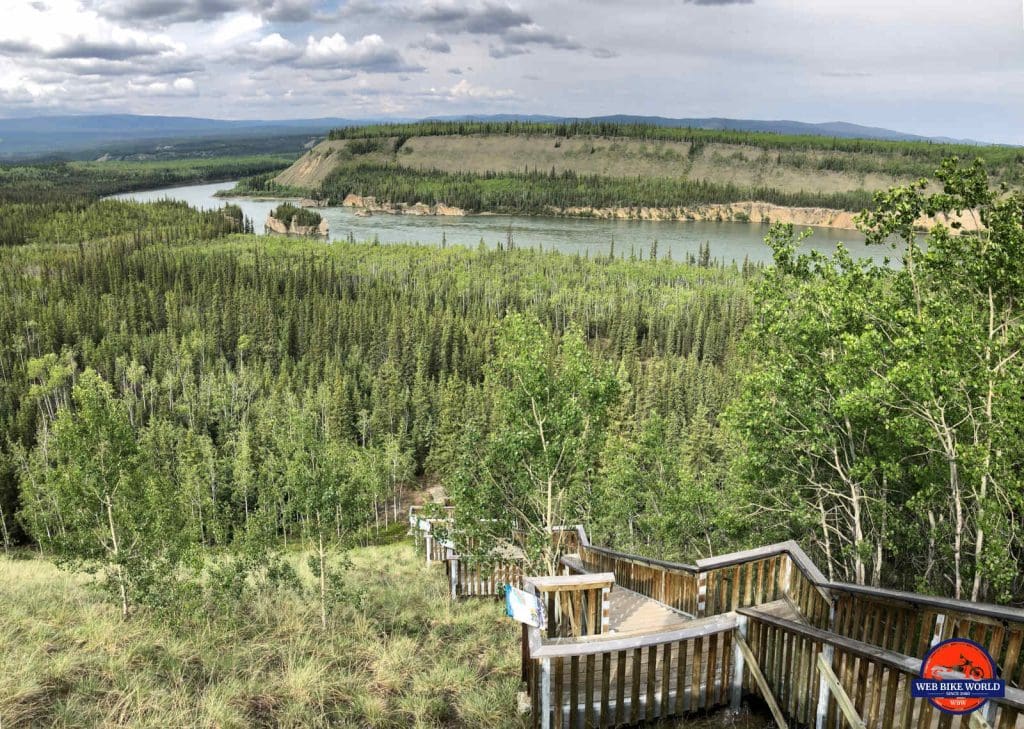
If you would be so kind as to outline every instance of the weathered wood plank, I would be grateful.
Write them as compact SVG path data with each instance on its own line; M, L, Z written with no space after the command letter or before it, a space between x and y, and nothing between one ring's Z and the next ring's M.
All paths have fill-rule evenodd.
M613 655L606 653L601 655L601 692L600 727L608 727L612 726L612 719L610 707L611 670L612 656ZM617 699L621 704L621 692L617 694Z
M625 676L627 655L627 650L621 650L617 653L616 680L616 699L615 724L620 724L624 722L625 718L624 710L625 706L626 690Z
M732 630L736 625L736 617L733 613L685 622L680 628L661 632L620 637L604 635L586 636L577 639L565 638L551 639L536 647L531 646L531 657L536 658L559 656L585 655L589 653L613 652L619 650L677 641Z
M828 682L831 693L848 723L854 729L866 729L866 725L861 719L848 695L837 677L823 657L819 656L817 665L819 670Z
M641 673L642 648L638 647L633 649L632 682L630 700L630 721L635 723L640 717Z
M553 658L552 661L554 668L554 711L555 725L556 729L563 729L564 723L562 710L564 702L563 694L564 678L564 667L565 659L559 658Z
M736 635L734 639L742 650L747 668L762 692L762 698L766 701L779 729L788 729L788 723L773 695L753 653L742 636Z

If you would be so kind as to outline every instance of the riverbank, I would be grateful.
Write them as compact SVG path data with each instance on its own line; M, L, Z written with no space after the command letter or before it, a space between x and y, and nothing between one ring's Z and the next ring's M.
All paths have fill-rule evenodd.
M723 222L708 214L708 220L652 221L637 219L554 214L510 216L491 213L451 215L415 214L385 214L384 206L379 206L380 215L356 207L314 207L330 223L330 239L457 246L495 248L506 243L511 228L517 247L557 250L574 255L607 256L613 249L617 255L648 257L656 246L658 257L680 260L698 256L709 243L712 257L717 260L771 264L773 255L764 242L768 227L763 223L744 222L722 215ZM215 196L231 184L219 184L160 189L118 196L143 201L177 199L201 209L219 209L228 201L242 208L244 215L257 223L257 233L264 233L262 222L282 201L294 204L323 203L307 193L293 196L244 195L231 197ZM881 262L893 252L881 246L865 247L862 233L836 228L813 228L815 234L804 242L802 248L830 255L840 242L856 257L869 257Z
M750 201L724 204L709 204L681 207L658 207L626 206L606 208L592 207L548 208L548 214L552 217L581 218L603 220L655 222L695 222L768 224L777 223L792 224L799 227L811 227L850 231L858 230L856 221L857 213L820 207L787 207L764 202ZM430 205L421 202L411 203L391 203L378 201L375 197L348 194L340 205L367 214L463 217L471 215L495 215L491 212L473 213L462 208L441 203ZM965 231L977 230L980 223L977 216L968 211L960 217L945 216L920 218L916 226L924 231L937 223L949 225L955 222ZM323 207L323 202L304 201L299 204L310 202L310 206Z

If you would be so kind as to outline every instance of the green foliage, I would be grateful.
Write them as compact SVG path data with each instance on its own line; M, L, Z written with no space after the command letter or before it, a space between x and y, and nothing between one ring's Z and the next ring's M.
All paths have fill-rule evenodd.
M0 246L21 244L35 240L52 241L51 219L55 217L67 218L87 213L92 203L101 197L123 192L235 178L283 168L292 160L290 156L262 155L257 156L178 160L157 162L87 162L28 165L0 164ZM113 232L130 232L132 226L126 221L116 221L118 225ZM87 240L91 234L75 235L61 239L65 242Z
M291 226L294 222L295 226L314 227L318 226L322 220L322 216L314 210L295 206L287 202L282 203L273 211L272 216L283 223L287 226Z
M359 164L340 168L325 180L316 194L338 205L349 193L373 197L388 203L445 203L473 212L491 212L507 214L549 214L571 208L636 208L638 216L640 207L674 208L755 200L786 206L815 206L858 211L871 204L870 193L862 191L839 193L785 192L772 188L749 188L697 180L644 177L619 178L595 175L581 175L571 171L555 174L537 171L519 172L489 172L482 175L413 169L394 165Z
M799 255L793 228L772 228L776 267L763 272L714 264L707 245L690 264L609 256L594 259L533 251L293 242L240 235L238 208L200 213L177 203L98 202L50 216L40 243L9 249L0 262L0 426L8 437L0 450L0 522L5 546L31 538L46 550L103 570L128 602L148 603L160 564L179 579L172 597L187 615L256 599L264 586L295 583L279 553L296 548L313 557L314 587L299 592L319 604L318 623L328 625L367 596L352 586L346 553L353 544L390 539L418 477L440 480L456 498L467 530L522 528L534 563L551 570L550 525L582 520L600 542L660 557L687 559L797 537L840 579L1013 602L1024 592L1021 582L1021 315L1024 204L1020 195L991 188L983 168L949 163L940 171L941 193L921 184L880 194L863 220L873 243L898 243L904 266L892 268L837 255ZM980 221L979 230L937 226L922 246L914 230L921 216L959 211ZM108 494L116 534L175 528L166 545L103 539ZM488 204L506 204L527 176L479 179L499 190ZM410 180L357 167L395 192ZM123 494L150 513L136 515L118 504Z
M495 536L509 533L514 526L526 533L528 553L536 568L555 575L557 558L550 535L553 527L577 522L584 510L609 413L618 399L618 384L605 365L589 354L579 328L570 327L554 347L539 320L514 314L504 319L497 335L496 354L487 368L484 385L493 402L488 438L468 457L480 459L479 478L452 482L457 523L467 527L480 546L495 544Z
M912 575L917 588L969 599L1015 600L1022 592L1021 461L1023 369L1019 365L1024 339L1019 293L1024 285L1024 197L991 188L982 165L963 167L952 159L939 171L942 193L926 194L923 183L878 194L877 209L862 220L871 242L900 245L903 264L898 270L851 259L842 251L833 257L796 256L792 228L773 231L776 264L760 285L756 300L763 313L751 330L750 346L758 360L730 416L743 441L742 475L764 498L751 497L751 505L766 516L760 527L770 534L796 534L819 550L836 576L861 583L902 583L901 576ZM982 228L957 234L960 222L932 227L925 248L916 237L915 220L940 213L976 217Z
M364 155L383 150L384 146L381 140L374 138L359 138L349 141L345 148L351 155Z
M0 308L0 423L13 445L2 448L0 503L15 542L20 538L12 515L26 506L11 454L41 452L40 439L62 411L71 410L70 386L85 368L93 368L113 387L115 399L127 410L134 439L143 441L160 482L173 484L185 522L181 532L196 549L222 554L215 581L227 597L244 589L246 570L266 573L269 550L280 544L317 552L323 536L325 563L336 564L349 545L374 540L404 518L405 496L425 470L447 481L472 466L471 434L492 420L490 389L484 385L494 353L493 334L508 311L536 316L546 337L560 338L574 322L596 363L622 362L623 378L640 396L626 407L682 418L702 404L717 414L732 395L733 342L749 316L744 278L733 269L695 267L663 261L642 264L528 251L472 251L457 247L331 245L229 236L231 212L199 213L177 203L139 204L104 200L67 219L66 227L101 236L80 247L34 245L11 250L0 264L5 306Z
M228 191L220 191L225 196L232 196L237 195L263 197L287 197L300 198L308 195L310 191L291 187L279 184L275 180L280 171L273 171L245 177L237 182L235 187Z
M75 567L102 571L107 585L118 597L125 616L132 605L148 596L164 598L176 572L185 565L190 546L184 538L185 523L180 492L162 478L161 469L151 460L159 451L146 446L163 425L158 421L137 438L125 403L114 396L112 387L91 370L84 371L72 389L72 407L62 407L53 422L42 427L36 449L29 453L18 451L23 489L23 519L42 548Z

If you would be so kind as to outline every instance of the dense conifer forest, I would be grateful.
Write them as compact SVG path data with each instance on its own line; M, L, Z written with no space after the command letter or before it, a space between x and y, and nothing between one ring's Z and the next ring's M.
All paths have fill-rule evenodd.
M57 212L42 194L33 244L5 247L0 268L0 429L0 536L6 551L32 547L61 562L96 570L125 615L143 606L175 606L215 589L240 599L258 580L284 580L282 549L304 549L319 580L320 617L325 623L343 595L344 552L401 522L409 493L441 483L473 517L527 519L534 475L552 469L562 521L585 522L597 542L669 559L692 559L788 538L804 543L834 579L1011 603L1024 599L1020 489L1021 381L1022 198L989 186L983 167L949 163L941 169L939 195L914 186L879 195L863 223L875 245L894 245L900 267L797 252L798 236L784 225L770 229L776 265L766 270L667 261L652 250L645 260L595 259L507 247L496 250L257 239L236 207L200 213L178 203L93 202ZM977 235L936 227L923 247L913 223L923 213L975 209L985 226Z
M0 164L0 246L20 244L38 238L52 243L89 238L90 232L75 233L71 238L52 237L54 232L50 227L50 218L58 213L84 212L88 206L101 197L118 193L210 181L221 181L283 168L293 159L293 155L260 155L151 162L59 162L44 164ZM126 221L110 221L123 230Z
M790 193L768 187L755 189L700 181L657 178L623 178L550 171L490 172L481 175L430 170L416 170L395 165L362 163L333 172L312 195L338 205L350 194L375 197L380 202L410 204L417 203L453 205L472 213L486 212L503 214L542 215L555 210L577 207L610 208L679 208L754 200L785 206L820 207L858 211L870 206L872 197L866 192L824 193L810 191ZM270 173L241 180L235 191L240 194L293 195L311 192L279 186Z

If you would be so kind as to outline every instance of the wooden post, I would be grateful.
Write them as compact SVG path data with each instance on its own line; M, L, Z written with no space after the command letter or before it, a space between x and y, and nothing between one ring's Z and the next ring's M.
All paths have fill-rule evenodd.
M601 628L600 632L603 634L609 633L611 629L610 622L610 594L611 588L606 586L602 588L601 593L602 600L601 605Z
M938 613L936 616L934 634L930 646L933 647L942 641L946 616L944 613Z
M541 678L540 683L540 710L539 725L540 729L551 729L551 658L543 658L540 663ZM557 706L556 710L561 711L561 706ZM534 726L538 726L538 722L534 722Z
M852 729L866 729L866 725L858 714L855 707L828 663L827 664L823 653L818 656L818 667L823 679L828 682L839 707Z
M827 721L828 709L830 698L830 691L828 679L824 671L819 668L819 676L818 697L815 729L824 729ZM834 657L834 645L826 643L819 657L819 666L823 664L831 668Z
M707 576L706 572L699 572L697 580L698 584L697 607L697 613L696 618L705 617L706 611Z
M760 689L763 697L767 704L779 729L788 729L788 724L783 713L776 700L759 666L755 657L742 635L735 634L735 642L742 652L745 661L749 664L749 671ZM695 707L691 705L691 709Z
M741 708L743 681L743 677L745 666L744 654L740 645L740 640L746 640L748 627L748 617L738 615L736 631L737 639L733 641L732 650L732 679L730 705L731 711L738 712Z
M982 712L976 711L969 715L969 725L970 729L992 729L991 722L979 715ZM993 705L993 702L989 701L989 706Z
M780 584L779 589L779 593L784 596L789 597L791 592L792 582L792 572L793 566L791 557L787 554L784 554L779 577Z
M528 663L530 660L528 627L524 622L522 625L521 656L521 675L522 681L527 682L527 686L528 692L531 688L528 679Z
M458 596L458 583L459 561L458 556L454 556L447 561L449 569L451 596L452 600L456 600Z
M432 534L428 531L425 535L426 559L426 564L429 566L431 563L431 557L433 542Z

